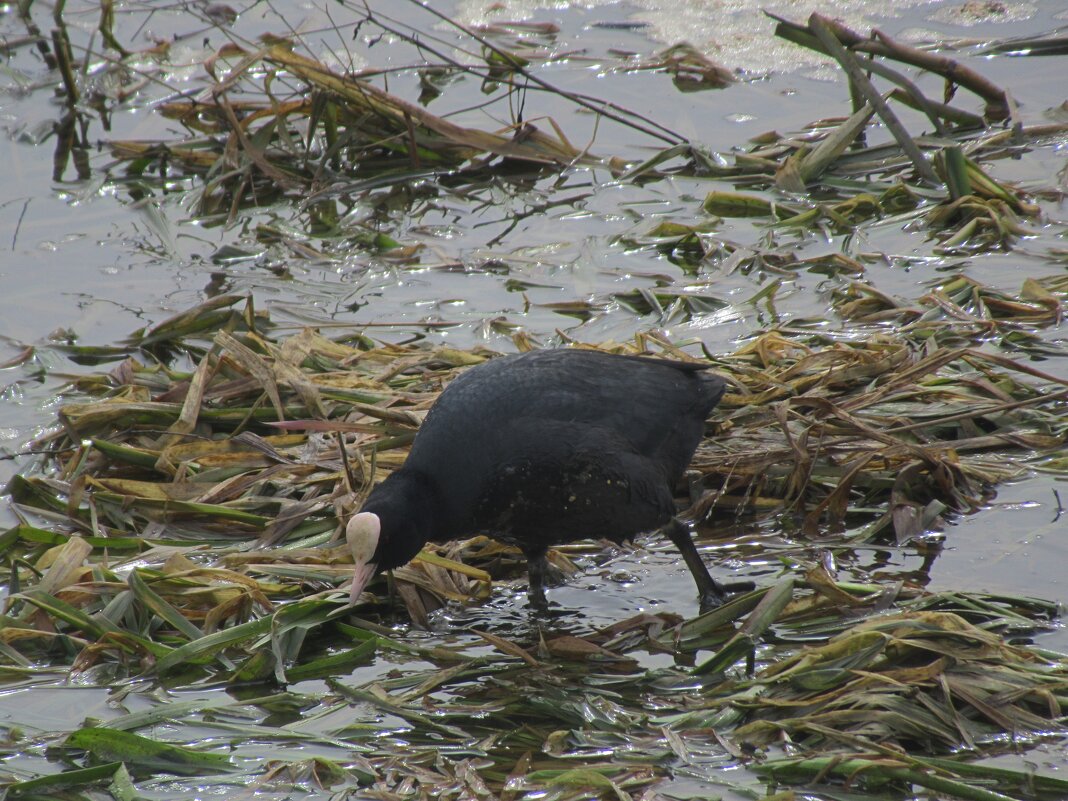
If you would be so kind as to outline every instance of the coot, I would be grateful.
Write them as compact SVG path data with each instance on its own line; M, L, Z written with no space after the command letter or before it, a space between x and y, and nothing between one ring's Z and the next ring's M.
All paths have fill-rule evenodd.
M495 358L466 371L447 386L424 420L405 463L373 489L361 511L349 520L346 536L356 564L350 599L354 602L376 572L407 564L427 542L484 534L522 549L528 561L530 601L536 607L545 607L546 552L550 546L590 538L604 538L618 543L661 527L680 551L697 584L703 609L723 603L725 590L710 575L691 540L687 527L675 518L674 491L700 441L706 418L725 390L725 381L705 372L707 365L576 349L554 349Z

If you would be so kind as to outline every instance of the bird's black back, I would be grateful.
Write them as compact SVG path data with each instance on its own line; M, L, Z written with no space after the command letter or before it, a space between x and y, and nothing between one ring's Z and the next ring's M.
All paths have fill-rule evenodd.
M372 494L365 508L374 511L390 496L393 508L411 484L410 503L426 530L421 539L446 539L483 532L517 544L534 554L555 543L590 537L623 539L666 523L674 513L672 491L699 443L706 417L724 392L724 380L703 372L704 365L560 348L497 358L468 370L445 389L421 426L405 465Z

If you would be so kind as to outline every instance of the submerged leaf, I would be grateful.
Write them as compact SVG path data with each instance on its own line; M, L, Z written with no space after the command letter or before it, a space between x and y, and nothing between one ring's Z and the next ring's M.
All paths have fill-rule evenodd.
M96 728L82 728L70 734L63 743L66 748L88 751L96 759L122 763L135 769L142 769L180 775L200 775L204 773L233 770L235 766L228 757L149 739L133 733L119 730Z

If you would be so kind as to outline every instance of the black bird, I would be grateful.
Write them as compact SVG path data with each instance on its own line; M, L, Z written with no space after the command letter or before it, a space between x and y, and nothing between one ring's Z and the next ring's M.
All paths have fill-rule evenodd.
M639 533L662 529L680 551L697 584L703 610L724 602L724 588L713 580L695 548L686 526L675 518L674 492L703 434L705 419L724 393L724 380L704 372L708 365L575 349L554 349L500 357L471 368L448 385L425 418L404 464L373 489L361 511L349 520L346 535L356 566L350 596L354 603L374 573L408 563L427 542L484 534L522 549L528 560L531 605L545 608L546 551L551 546L588 538L604 538L619 543Z

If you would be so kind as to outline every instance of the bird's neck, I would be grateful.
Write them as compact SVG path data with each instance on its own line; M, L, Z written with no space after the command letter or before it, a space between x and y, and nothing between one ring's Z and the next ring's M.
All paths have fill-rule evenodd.
M419 472L402 468L392 474L374 488L363 507L363 511L372 512L380 517L383 534L376 560L380 569L390 569L407 563L417 554L427 542L435 538L438 498L436 489L428 479Z

